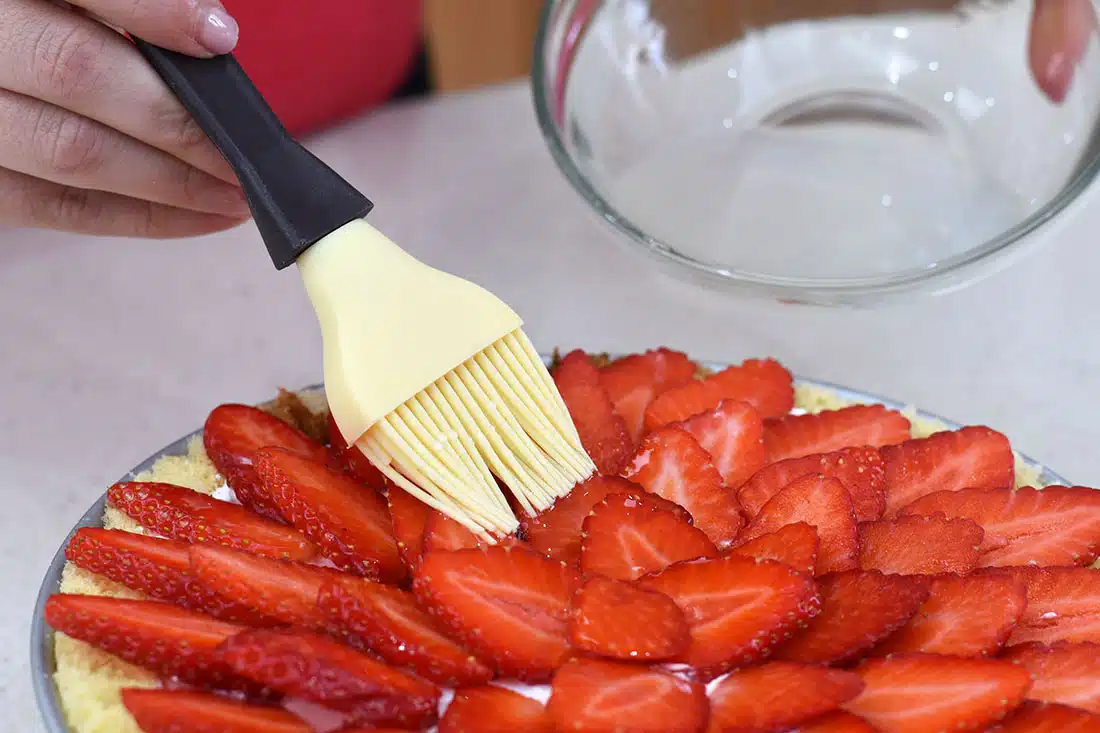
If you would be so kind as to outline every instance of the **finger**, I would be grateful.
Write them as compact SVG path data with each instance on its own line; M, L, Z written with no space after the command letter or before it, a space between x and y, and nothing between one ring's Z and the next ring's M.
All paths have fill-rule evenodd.
M237 217L247 214L247 206L241 189L200 171L173 157L93 121L49 104L0 89L0 166L39 178L70 186L106 191L182 208Z
M0 168L0 224L18 227L43 228L82 234L165 239L198 236L232 228L242 223L243 219L185 210L109 193L64 186Z
M1029 44L1029 63L1032 75L1043 93L1056 103L1061 103L1065 98L1071 86L1077 67L1083 58L1091 36L1098 24L1092 0L1035 0Z
M218 0L71 0L72 5L80 7L110 24L151 43L187 54L204 57L229 53L236 47L239 33L238 24Z
M4 64L0 64L0 88L43 100L92 119L175 156L204 171L236 184L236 179L227 163L188 113L130 43L115 32L90 19L37 0L0 0L0 48L6 49Z

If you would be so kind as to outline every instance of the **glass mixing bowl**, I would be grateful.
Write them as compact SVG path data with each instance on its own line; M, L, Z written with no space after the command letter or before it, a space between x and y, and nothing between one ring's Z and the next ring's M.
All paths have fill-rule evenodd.
M981 0L959 4L940 0L552 0L544 10L535 51L533 82L538 119L553 156L566 177L598 214L633 243L694 280L798 302L859 305L899 294L952 290L1002 266L1090 184L1100 167L1100 48L1092 37L1068 95L1060 105L1049 100L1031 77L1027 59L1031 1Z

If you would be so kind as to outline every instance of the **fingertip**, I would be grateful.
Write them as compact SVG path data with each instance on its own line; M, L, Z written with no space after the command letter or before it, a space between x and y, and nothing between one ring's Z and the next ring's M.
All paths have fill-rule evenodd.
M196 11L198 15L196 39L205 50L212 55L222 55L230 53L236 48L239 38L239 27L236 21L223 7L216 5L200 4Z

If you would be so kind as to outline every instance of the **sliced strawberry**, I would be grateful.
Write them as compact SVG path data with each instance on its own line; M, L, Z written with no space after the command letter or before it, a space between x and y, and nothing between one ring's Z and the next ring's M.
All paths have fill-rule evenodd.
M600 382L607 391L615 410L624 420L633 445L637 445L643 435L645 410L657 395L670 388L693 381L697 367L684 353L662 348L640 354L630 355L616 360L600 369Z
M769 463L816 454L823 454L847 448L862 446L879 447L903 442L910 438L910 421L900 413L880 405L855 405L845 408L823 411L815 414L785 415L765 423L764 440Z
M797 729L797 733L879 733L878 729L874 728L867 722L859 717L843 711L836 711L800 724Z
M718 553L714 545L705 534L674 514L662 510L640 498L629 494L613 494L595 506L583 524L580 569L587 575L597 574L621 580L632 580L648 573L659 571L677 562L705 557L716 557Z
M596 475L576 486L568 495L557 500L551 508L535 517L525 519L521 526L531 547L552 559L575 565L580 562L582 524L592 509L611 494L628 494L638 497L642 497L650 503L675 513L689 523L693 520L685 509L654 494L650 494L640 486L620 477Z
M472 549L488 546L465 526L434 509L430 509L424 528L423 547L422 551Z
M348 444L339 429L334 417L330 412L328 418L328 426L329 442L328 451L330 456L329 465L346 473L361 483L373 489L380 491L384 488L388 487L388 483L381 471L370 462L357 446Z
M724 400L748 402L765 418L777 417L789 413L794 403L793 381L790 373L775 360L749 360L738 366L731 366L704 379L695 381L664 391L646 409L644 421L645 431L649 432L666 425L682 421L715 408Z
M1100 715L1100 644L1059 642L1049 646L1031 643L1017 646L1006 651L1003 658L1025 668L1031 676L1033 683L1027 694L1027 699L1044 702L1057 703L1082 709Z
M569 626L570 640L574 648L604 657L634 661L667 659L686 652L691 642L690 630L684 614L672 599L661 593L622 581L597 576L589 579L574 597L572 615Z
M819 612L820 606L814 581L780 563L732 556L722 558L683 562L639 581L643 586L659 591L672 598L683 610L691 628L692 646L679 660L693 666L705 676L713 676L734 667L749 664L769 653L772 647L784 640Z
M875 656L906 652L920 652L968 657L993 655L1005 643L1024 611L1027 602L1025 585L1008 576L982 575L958 576L949 574L929 578L929 597L905 625L874 648Z
M739 539L743 542L776 532L788 525L801 522L816 528L819 542L815 571L820 574L857 568L859 552L858 532L851 501L847 492L838 480L818 475L809 475L796 480L769 500L745 529Z
M1088 568L1049 568L1016 567L990 571L995 574L1006 573L1020 581L1026 586L1028 601L1024 613L1009 639L1008 646L1032 641L1050 644L1060 641L1100 643L1100 573Z
M726 730L780 731L839 708L841 704L859 695L863 688L863 683L859 676L850 672L814 665L773 662L759 667L735 672L719 682L709 694L711 705L711 727Z
M766 457L763 442L763 421L756 409L747 403L738 401L724 400L713 410L692 417L679 425L695 437L701 446L707 451L728 489L736 489L765 465Z
M753 475L738 491L738 497L747 516L755 517L767 501L796 479L813 474L838 479L849 493L857 521L873 521L881 518L885 510L885 465L877 449L865 446L844 449L827 454L816 454L784 460L768 465Z
M695 526L702 530L720 548L730 545L741 529L743 523L739 505L733 492L725 488L720 475L712 463L709 455L689 432L677 427L665 427L649 434L644 438L637 454L624 472L624 477L641 485L647 490L683 507L691 514Z
M219 500L184 487L164 483L146 482L120 482L107 490L110 503L146 528L166 537L192 543L211 542L271 557L307 561L317 556L319 550L297 531L281 523L264 518L241 506Z
M458 690L449 705L438 727L438 733L493 733L509 731L528 731L532 733L554 733L554 724L546 707L540 702L503 687L493 686L483 686Z
M821 613L807 624L807 629L776 650L774 658L805 663L832 663L854 659L905 624L928 597L928 583L922 578L891 575L885 575L877 571L855 571L827 575L817 579L821 600Z
M121 695L122 702L141 730L147 733L312 733L313 729L300 718L280 708L248 704L220 695L182 690L150 689L122 689Z
M1033 702L1025 702L998 725L988 729L988 733L1100 733L1100 716L1075 708L1057 704L1048 704Z
M674 731L678 733L695 733L705 730L708 712L707 696L703 686L658 670L599 660L576 659L563 666L554 677L548 709L558 731L601 731L620 730L634 733Z
M916 575L920 574L967 573L977 567L980 559L980 548L984 533L979 525L969 519L948 519L942 513L929 516L907 516L896 519L861 523L859 527L860 554L859 567L865 570L878 570L888 573Z
M926 438L910 440L894 446L887 446L880 451L886 465L886 517L893 517L900 509L922 497L940 491L951 491L969 488L983 489L1012 487L1014 483L1015 465L1010 443L1004 435L985 427L971 426L952 432L940 432Z
M360 578L347 576L330 578L321 586L317 605L339 627L363 639L370 650L390 664L411 670L419 676L438 684L455 687L484 684L492 678L493 671L448 637L439 624L419 607L411 593Z
M278 448L265 448L257 452L255 468L267 493L276 503L281 513L310 539L319 545L323 554L341 569L390 582L399 581L406 575L391 529L392 524L384 501L375 493L366 489L351 478L331 470L327 466L293 452Z
M977 522L984 530L981 565L989 567L1021 565L1058 566L1091 565L1100 555L1100 491L1089 488L1051 486L1043 489L1023 488L966 489L955 491L942 491L927 495L900 509L902 515L925 515L941 512L950 517L966 518Z
M153 598L173 603L184 608L201 611L221 620L253 626L270 625L277 622L259 613L249 605L229 601L197 582L191 571L188 545L183 542L146 536L124 531L89 527L78 529L66 547L66 558L75 565L143 593Z
M979 729L1002 718L1022 701L1031 680L1026 671L1008 662L984 659L963 659L933 655L912 654L867 661L856 670L866 684L862 694L844 705L845 709L863 718L885 733L926 733L934 731Z
M242 626L219 621L201 613L158 601L132 600L101 596L56 594L47 599L44 618L53 629L99 648L108 653L167 678L177 678L184 683L225 689L256 690L260 688L240 678L218 657L217 648L226 639L244 630Z
M411 572L418 566L423 548L424 529L432 508L407 492L395 486L390 486L385 494L393 533L400 554L407 569Z
M426 553L414 582L415 594L439 620L482 658L493 662L502 674L526 681L544 681L564 660L568 652L568 623L571 597L578 583L575 571L523 548L494 546L486 549Z
M619 473L630 459L633 443L623 418L616 413L607 391L601 384L599 371L584 352L577 350L567 355L558 366L553 375L555 383L567 407L579 434L583 446L601 473L612 474Z
M774 560L785 564L800 572L810 575L814 575L819 542L816 528L803 522L785 525L775 532L763 535L736 546L730 550L730 554L762 560Z
M254 456L259 449L270 446L277 446L296 452L320 462L328 460L325 448L291 425L255 407L236 404L224 404L214 409L207 418L203 430L203 442L207 454L244 506L266 517L277 519L282 518L274 502L264 495L253 467Z

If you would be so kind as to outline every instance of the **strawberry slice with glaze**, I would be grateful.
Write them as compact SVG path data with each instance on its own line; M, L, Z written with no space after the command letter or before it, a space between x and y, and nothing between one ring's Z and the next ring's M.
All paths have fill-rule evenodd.
M434 509L429 509L428 517L425 523L422 548L422 552L428 552L436 550L445 550L474 549L488 546L471 531L455 520Z
M728 489L736 489L765 465L766 457L763 441L763 421L756 409L746 402L723 400L715 409L693 416L679 425L695 437L703 449L707 451Z
M941 491L952 491L970 488L982 489L1014 487L1015 461L1008 439L1002 434L983 426L970 426L957 431L936 433L926 438L910 440L879 450L886 464L886 517L892 517L904 507L927 495Z
M691 640L689 626L683 613L673 600L664 594L623 581L600 577L589 578L573 599L573 608L569 628L571 645L576 649L600 656L629 661L669 659L688 650Z
M313 733L314 729L301 719L284 709L245 703L222 695L183 690L129 688L120 690L122 703L133 717L140 729L146 733Z
M354 480L302 455L279 448L266 448L256 452L255 469L261 479L264 489L287 519L320 547L323 555L343 570L389 582L399 582L407 574L391 531L392 525L385 502L374 492L366 489Z
M988 733L1100 733L1100 716L1075 708L1057 704L1046 704L1026 701L998 725L987 729Z
M663 348L631 355L616 360L600 369L600 382L609 395L615 410L624 420L633 445L638 445L644 432L645 410L662 391L694 381L697 367L684 353Z
M881 733L862 718L843 711L835 711L801 724L797 727L797 733Z
M739 505L734 494L723 485L721 476L711 461L710 456L690 433L678 427L666 427L646 435L637 453L623 474L626 478L639 484L647 490L683 507L692 515L694 525L704 532L718 548L728 547L738 535L743 523Z
M763 535L736 546L730 550L730 554L762 560L772 560L783 563L804 574L814 575L819 542L816 528L803 522L799 522L785 526L775 532Z
M1029 487L1021 488L967 489L929 494L902 508L901 515L927 515L940 512L951 518L964 518L978 523L984 530L981 565L986 567L1036 565L1043 566L1090 566L1100 555L1100 491L1084 487L1049 486L1041 490Z
M323 463L327 461L328 455L324 447L291 425L255 407L237 404L224 404L212 410L203 427L203 444L208 456L233 490L241 504L263 516L274 519L282 519L277 507L264 492L253 466L256 452L264 447L277 446L300 454Z
M859 554L858 531L850 496L838 480L818 475L810 475L796 480L769 500L745 529L739 539L745 542L776 532L789 524L806 523L816 528L819 542L816 564L816 573L839 572L857 567Z
M1008 646L1029 642L1054 643L1060 641L1100 643L1100 573L1088 568L1052 568L1014 567L984 571L993 574L1005 573L1026 585L1028 601L1024 613L1009 639Z
M734 672L717 683L709 694L711 705L710 728L720 730L780 731L837 709L844 703L858 696L865 686L859 676L851 672L814 665L772 662L755 668Z
M849 407L810 414L781 416L766 423L764 429L764 441L769 463L816 454L824 454L847 448L864 446L879 447L903 442L910 438L910 421L900 413L880 405L854 405Z
M865 570L878 570L888 573L912 575L950 573L968 573L978 566L981 555L980 548L984 533L979 525L968 519L949 519L938 513L930 516L906 516L897 519L863 523L859 525L860 556L858 565Z
M348 444L339 429L334 417L330 411L328 418L329 452L329 465L336 469L344 472L367 487L380 491L384 488L388 487L389 483L382 472L370 462L357 446Z
M194 544L210 542L271 557L307 561L318 556L318 549L299 532L279 522L264 518L241 506L219 500L184 487L158 482L120 482L108 489L108 498L111 504L146 528L162 536Z
M676 659L696 668L703 677L713 677L731 668L750 664L768 654L772 647L788 638L818 613L820 605L814 581L783 564L734 556L720 558L682 562L654 575L646 576L638 581L644 587L659 591L672 598L685 613L692 635L692 644L688 651Z
M951 574L929 577L929 596L906 625L877 645L873 651L876 656L908 652L920 652L968 657L993 655L1001 648L1023 614L1027 602L1026 589L1022 583L1006 575L979 575L959 576Z
M330 578L322 585L318 597L318 606L339 628L361 638L372 652L390 664L410 670L420 677L444 686L455 687L484 684L492 678L493 670L482 663L467 650L448 637L440 624L419 607L411 593L360 578L347 576Z
M576 350L565 356L552 375L576 427L583 447L592 459L600 473L617 474L628 463L633 448L633 444L624 419L615 412L611 399L600 381L600 372L584 351Z
M644 426L647 433L663 426L684 421L694 416L714 409L724 400L748 402L765 418L777 417L788 414L794 405L793 379L790 372L774 360L758 360L752 359L738 366L731 366L704 379L698 380L667 390L652 401L645 413Z
M422 552L425 527L433 508L396 486L390 486L386 492L386 500L391 522L392 531L401 557L407 569L412 573L418 565Z
M496 546L478 550L440 551L425 554L413 587L418 599L457 639L484 659L492 662L503 675L530 682L545 681L568 655L568 625L571 598L578 585L577 573L569 568L523 548Z
M1100 716L1100 644L1059 642L1049 646L1033 643L1013 647L1004 654L1003 658L1023 667L1031 676L1033 683L1027 694L1028 699L1042 702L1057 703L1085 710Z
M929 595L928 584L923 578L881 574L877 571L861 571L857 570L823 576L817 579L821 600L821 612L807 624L807 629L776 650L775 659L809 663L831 663L852 660L907 623Z
M770 464L754 474L738 491L738 497L745 512L750 517L755 517L767 501L795 480L813 474L838 479L849 493L857 521L873 521L881 518L885 510L885 465L878 450L867 446L842 449L834 452L787 459Z
M496 731L528 731L532 733L554 733L554 722L546 708L541 702L504 688L493 685L458 690L439 723L439 733L492 733Z
M554 677L551 694L547 707L557 731L592 731L621 730L637 733L674 731L678 733L701 733L707 724L708 704L703 685L654 669L600 660L576 659L563 666Z
M580 568L585 575L602 575L619 580L633 580L645 574L662 570L677 562L706 557L715 557L719 554L707 535L678 516L664 510L640 497L627 494L613 494L594 507L583 523Z
M980 729L999 720L1020 704L1031 682L1025 670L1009 662L985 659L963 659L933 655L912 654L867 661L856 670L866 686L859 696L844 705L845 709L865 719L884 733L927 733L931 731Z

